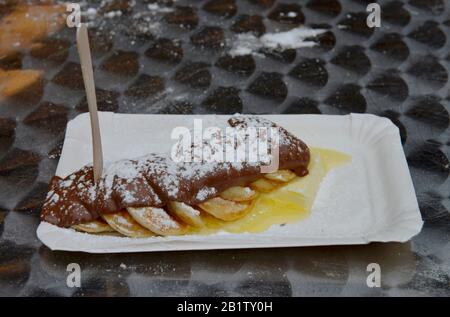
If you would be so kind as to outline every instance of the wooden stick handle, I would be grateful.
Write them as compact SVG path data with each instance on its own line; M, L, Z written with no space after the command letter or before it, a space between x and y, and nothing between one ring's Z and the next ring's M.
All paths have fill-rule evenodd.
M76 36L77 42L77 46L79 55L83 78L90 115L90 119L92 135L93 149L93 165L94 179L96 182L101 178L103 167L103 156L99 121L98 116L97 104L93 71L87 28L85 24L82 24L78 27Z

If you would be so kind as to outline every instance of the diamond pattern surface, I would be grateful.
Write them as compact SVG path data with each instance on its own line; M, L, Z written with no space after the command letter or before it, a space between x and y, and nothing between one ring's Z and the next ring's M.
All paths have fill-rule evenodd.
M449 123L450 99L448 74L450 70L450 4L442 0L377 1L382 7L382 27L377 29L367 28L367 1L321 0L215 0L199 1L177 0L106 0L92 2L82 1L83 21L88 22L100 110L127 113L168 113L175 114L220 113L348 114L352 112L371 113L389 118L399 129L425 224L422 232L409 243L292 249L191 252L122 255L93 255L50 251L39 243L35 235L40 205L45 196L46 185L55 172L67 121L87 110L81 73L76 50L74 30L65 27L42 38L35 38L28 49L18 49L0 57L0 71L38 70L27 87L6 98L0 97L0 295L72 296L107 295L247 295L270 296L333 295L450 295L450 180L449 176L450 132ZM227 54L239 33L251 33L258 38L268 32L285 31L302 25L327 31L312 39L315 47L283 50L263 50L257 54L234 57ZM367 263L378 262L383 269L383 288L371 289L365 285ZM83 270L83 285L79 290L66 287L66 265L73 262L79 263ZM0 5L0 21L17 9L16 1L7 1L7 5Z

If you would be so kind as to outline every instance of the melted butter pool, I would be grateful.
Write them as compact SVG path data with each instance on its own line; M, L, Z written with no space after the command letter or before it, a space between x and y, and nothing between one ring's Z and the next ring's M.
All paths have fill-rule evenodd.
M243 233L248 232L252 233L261 232L266 230L273 225L278 225L300 221L309 215L321 182L330 170L341 166L351 161L351 156L341 152L333 150L321 148L311 148L311 160L308 168L310 173L304 177L298 177L286 184L281 186L269 193L260 193L258 197L254 200L248 212L243 218L230 222L226 222L215 218L209 215L204 214L205 228L191 228L191 234L210 234L221 230L232 233Z

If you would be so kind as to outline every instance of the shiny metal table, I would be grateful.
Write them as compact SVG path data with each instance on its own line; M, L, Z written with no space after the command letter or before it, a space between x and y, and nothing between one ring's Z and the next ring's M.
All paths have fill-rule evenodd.
M81 2L84 20L89 22L100 110L128 113L307 113L346 114L352 112L366 112L388 117L399 127L425 224L421 233L409 242L331 247L96 255L50 251L38 241L35 234L40 206L46 194L48 182L56 169L67 121L87 109L74 40L74 33L61 19L64 9L37 5L35 1L11 1L0 2L0 23L7 23L8 28L0 28L0 83L7 71L16 81L7 89L0 84L0 296L113 296L117 295L246 296L341 296L450 295L450 186L449 169L450 137L449 121L450 101L448 74L450 70L450 4L443 0L381 1L382 23L380 28L367 28L366 21L368 1L213 0L207 1L144 0L133 2L117 0ZM302 25L327 30L315 39L317 46L273 52L262 51L236 60L225 54L239 33L252 32L257 36L270 32L287 30ZM78 263L82 270L81 288L69 288L66 283L68 263ZM381 288L369 288L366 284L368 263L378 263L381 268ZM51 24L39 25L43 18ZM7 35L22 34L19 39ZM37 18L30 23L29 14Z

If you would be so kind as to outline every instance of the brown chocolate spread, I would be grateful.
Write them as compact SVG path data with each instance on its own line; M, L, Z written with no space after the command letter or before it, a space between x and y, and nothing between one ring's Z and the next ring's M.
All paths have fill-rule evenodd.
M262 177L260 170L262 163L233 162L175 162L168 156L157 154L151 154L144 157L132 160L124 160L113 163L106 167L100 180L96 185L93 179L93 173L92 166L87 165L64 178L56 176L51 180L49 191L41 212L41 220L62 227L68 227L81 223L92 221L100 217L100 214L117 212L128 207L163 207L170 201L178 201L191 205L195 205L217 196L224 190L232 186L243 185ZM230 126L236 128L259 127L275 127L279 129L279 169L291 169L300 177L307 175L310 156L309 150L305 143L271 121L254 116L235 116L228 120Z

